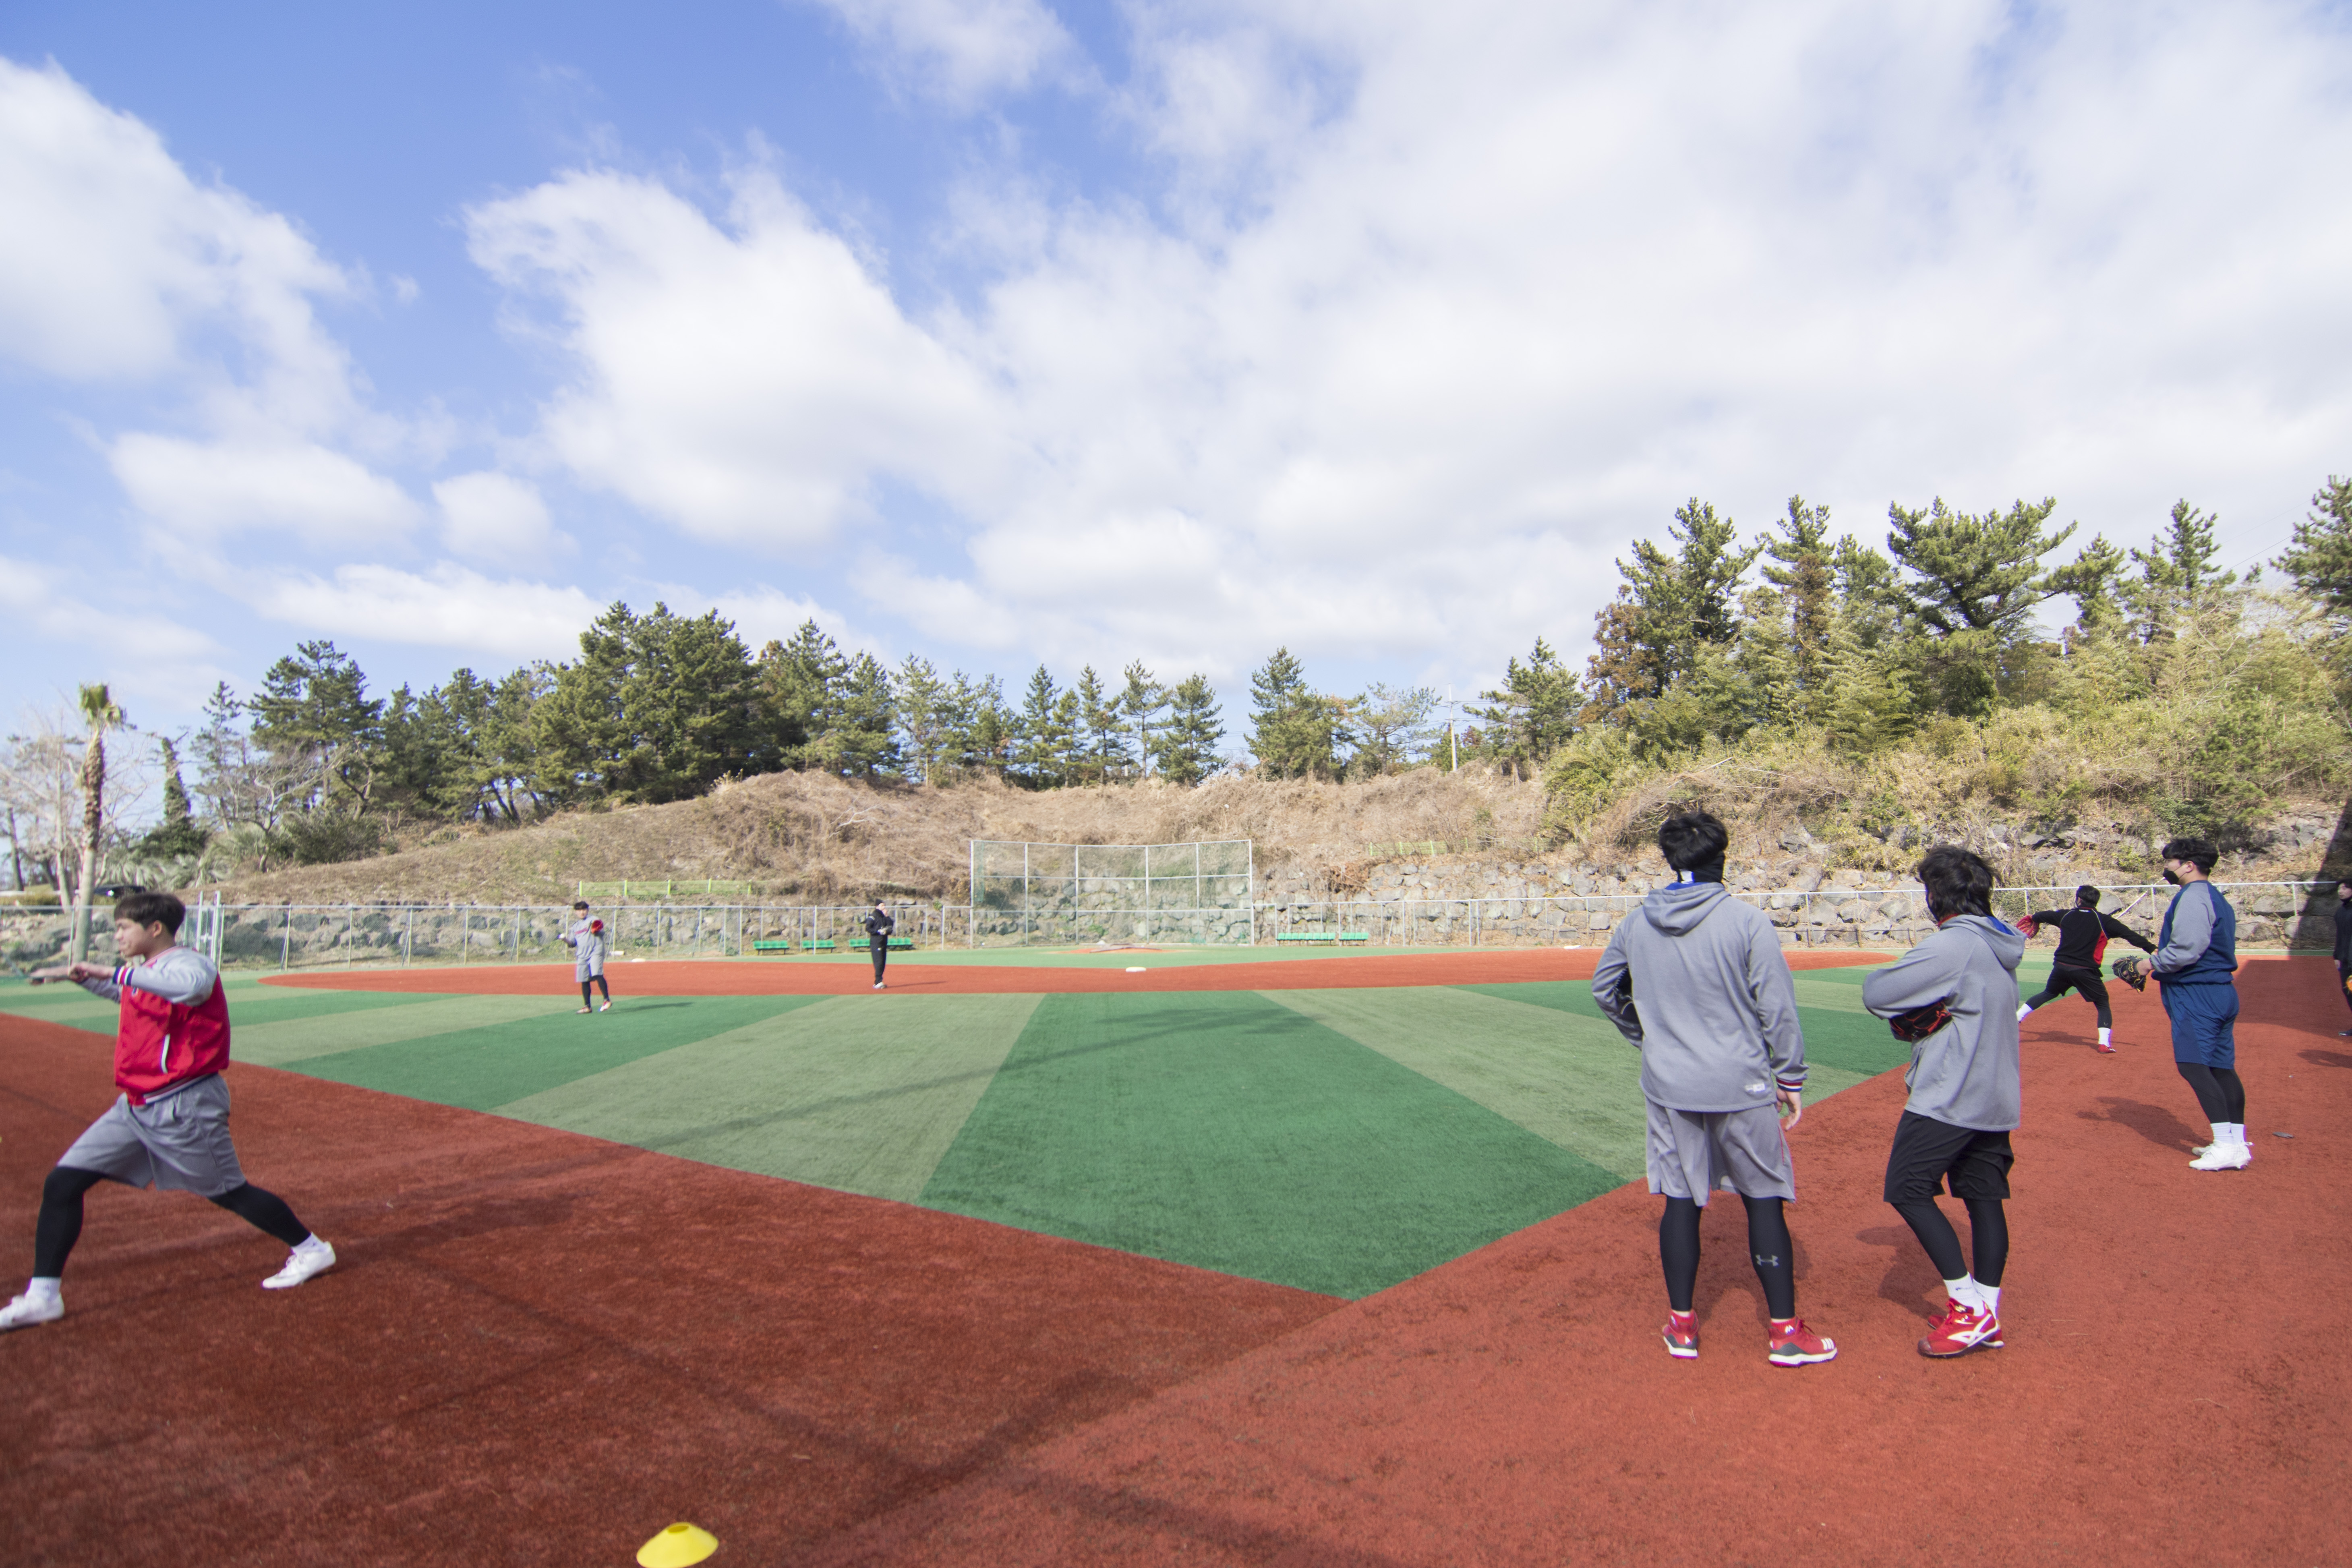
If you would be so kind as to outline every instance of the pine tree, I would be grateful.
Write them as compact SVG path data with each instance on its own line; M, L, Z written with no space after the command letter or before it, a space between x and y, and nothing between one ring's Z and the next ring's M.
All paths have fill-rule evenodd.
M1825 674L1830 634L1835 613L1833 559L1834 547L1828 541L1829 510L1791 495L1785 517L1777 523L1781 536L1765 541L1765 554L1775 563L1762 567L1762 576L1781 593L1786 602L1790 674L1801 690L1817 689ZM1796 703L1782 703L1793 710Z
M2331 476L2325 486L2313 496L2312 510L2295 525L2289 548L2274 561L2302 591L2335 616L2352 616L2352 481Z
M901 754L908 776L920 782L939 784L945 757L948 722L948 690L929 661L908 653L893 679L893 705L902 741Z
M1262 771L1269 777L1337 778L1341 771L1340 749L1353 740L1348 726L1349 703L1318 694L1307 684L1302 666L1286 648L1279 648L1252 677L1253 716L1249 743Z
M757 668L758 710L765 733L761 744L772 765L803 769L829 767L836 746L829 737L838 725L849 664L829 636L812 620L803 622L789 644L772 639L761 651Z
M1469 709L1472 717L1485 721L1482 732L1484 752L1519 776L1528 776L1575 732L1575 718L1586 700L1580 681L1539 636L1525 667L1515 657L1508 659L1503 687L1479 693L1488 707Z
M1126 685L1118 702L1118 712L1126 726L1126 733L1133 738L1132 765L1139 771L1148 768L1156 754L1155 737L1159 713L1169 704L1170 693L1140 661L1131 662L1124 671Z
M1355 702L1355 719L1360 740L1349 764L1350 776L1374 776L1395 772L1413 764L1432 743L1430 720L1440 700L1430 687L1395 688L1374 682Z
M1196 673L1179 682L1171 694L1170 718L1154 737L1155 760L1162 777L1171 783L1188 785L1198 784L1216 769L1221 760L1218 750L1226 731L1220 721L1220 709L1206 677Z
M548 766L572 791L656 804L702 795L721 777L751 772L762 742L761 677L732 626L713 610L695 618L679 617L659 602L642 617L617 602L583 633L580 662L558 668L553 690L534 708L534 732Z
M1098 785L1115 774L1125 759L1124 728L1119 720L1118 700L1108 692L1099 676L1090 664L1083 668L1078 680L1066 695L1072 704L1073 733L1070 775L1072 783Z
M1073 739L1070 711L1048 670L1041 664L1031 676L1017 719L1012 778L1032 789L1050 788L1064 782L1068 752Z
M860 652L851 662L844 680L837 721L831 733L830 753L836 771L870 780L900 766L900 753L895 735L896 719L890 674L870 652Z
M2074 522L2052 533L2045 526L2055 507L2054 497L2032 505L2019 500L2007 513L1966 514L1950 510L1938 496L1926 510L1890 505L1888 548L1895 560L1916 578L1905 588L1913 615L1936 634L1948 637L1965 631L1983 632L2004 643L2025 631L2034 609L2055 591L2038 563L2075 531Z
M1589 715L1601 718L1630 704L1659 696L1692 668L1700 644L1729 644L1739 629L1735 598L1738 584L1763 548L1761 541L1742 550L1735 545L1736 523L1694 496L1678 510L1668 531L1676 547L1671 553L1646 540L1635 542L1632 562L1616 563L1623 583L1615 600L1596 616L1596 651L1588 663Z
M179 755L173 741L167 737L157 737L163 773L162 821L142 838L137 848L142 856L156 858L175 858L202 853L211 837L195 823L187 790L183 780Z
M326 640L300 642L293 655L278 659L265 674L259 692L247 702L253 741L280 763L303 767L311 777L309 805L363 812L370 805L382 754L383 703L366 696L366 679L353 658Z

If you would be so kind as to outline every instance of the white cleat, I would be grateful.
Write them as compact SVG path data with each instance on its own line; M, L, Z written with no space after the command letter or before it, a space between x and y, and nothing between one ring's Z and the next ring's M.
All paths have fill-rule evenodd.
M60 1297L36 1298L28 1293L13 1298L4 1309L0 1309L0 1331L37 1325L57 1321L64 1314Z
M603 1003L596 1010L600 1013L608 1013L612 1010L613 1005L609 1000Z
M337 1258L332 1247L314 1236L292 1249L286 1263L278 1273L262 1282L262 1288L269 1289L286 1289L294 1288L334 1267Z
M2207 1146L2190 1163L2190 1169L2204 1171L2238 1170L2246 1168L2251 1163L2251 1151L2247 1146L2236 1143L2218 1144Z

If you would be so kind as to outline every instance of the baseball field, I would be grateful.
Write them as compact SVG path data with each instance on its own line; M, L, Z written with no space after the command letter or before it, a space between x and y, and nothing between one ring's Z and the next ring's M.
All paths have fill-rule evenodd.
M1638 1061L1590 1000L1592 952L1403 953L902 954L877 994L861 956L614 965L615 1010L583 1017L567 966L231 977L236 1135L248 1170L339 1247L341 1266L294 1292L257 1290L282 1249L187 1194L96 1191L58 1323L0 1338L0 1542L12 1563L620 1563L673 1519L710 1529L723 1563L1769 1563L2341 1562L2352 1521L2352 1312L2338 1284L2352 1260L2352 1052L2326 962L2249 960L2239 1038L2257 1157L2247 1172L2190 1173L2196 1103L2173 1071L2157 998L2118 992L2118 1054L2092 1051L2087 1005L2055 1003L2029 1019L2004 1349L1946 1364L1914 1352L1941 1287L1877 1189L1908 1052L1858 1005L1871 954L1801 955L1797 985L1814 1079L1796 1145L1800 1310L1843 1351L1824 1367L1771 1368L1735 1202L1708 1213L1696 1363L1662 1352L1654 1202L1643 1189ZM0 1271L24 1272L43 1171L109 1100L112 1008L68 987L0 986Z

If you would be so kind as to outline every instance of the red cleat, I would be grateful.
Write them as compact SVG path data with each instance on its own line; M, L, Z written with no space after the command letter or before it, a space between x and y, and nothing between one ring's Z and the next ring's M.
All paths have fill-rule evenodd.
M1951 1359L1981 1350L2003 1347L2002 1331L1995 1312L1976 1310L1952 1300L1946 1314L1933 1322L1929 1335L1917 1342L1921 1355L1933 1359Z
M1837 1348L1833 1341L1811 1332L1801 1318L1771 1322L1768 1358L1774 1365L1793 1366L1829 1362L1837 1355Z
M1662 1336L1668 1352L1678 1359L1693 1359L1698 1355L1696 1318L1695 1313L1673 1312L1670 1309L1670 1316L1662 1330Z

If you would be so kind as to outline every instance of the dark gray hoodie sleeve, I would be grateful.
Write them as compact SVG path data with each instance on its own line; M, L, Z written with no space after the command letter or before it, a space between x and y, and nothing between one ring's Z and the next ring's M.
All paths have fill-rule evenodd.
M1772 929L1765 926L1749 936L1747 962L1748 977L1774 1079L1780 1087L1793 1090L1802 1088L1808 1077L1803 1038L1790 969Z
M1951 998L1963 971L1965 953L1951 943L1937 942L1932 937L1892 964L1867 976L1863 986L1864 1009L1884 1019Z
M1625 992L1629 971L1625 944L1626 921L1620 922L1597 965L1592 984L1595 1002L1629 1041L1638 1047L1643 1038L1636 1007Z

